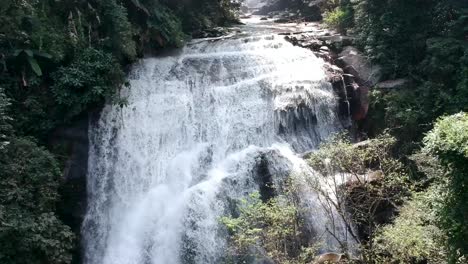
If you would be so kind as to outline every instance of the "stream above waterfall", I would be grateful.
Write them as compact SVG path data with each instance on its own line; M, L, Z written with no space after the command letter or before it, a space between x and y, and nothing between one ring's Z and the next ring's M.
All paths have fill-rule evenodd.
M114 105L107 105L96 122L91 124L89 133L90 143L88 179L88 210L83 226L86 264L150 264L221 263L226 251L228 234L219 221L220 217L230 213L229 200L238 199L258 190L262 184L257 167L261 159L265 162L275 188L279 190L286 179L293 174L321 182L320 176L311 169L301 157L302 153L312 150L333 134L343 130L338 114L338 102L331 85L326 79L323 60L318 58L309 50L294 46L277 33L314 29L313 25L273 24L255 17L244 21L237 34L221 39L197 39L170 55L144 59L134 65L128 77L130 87L122 89L121 95L129 101L124 108ZM301 205L307 209L306 218L312 234L322 245L323 250L337 250L340 244L326 230L335 229L334 236L347 237L346 228L334 211L323 207L319 193L304 185L301 189Z

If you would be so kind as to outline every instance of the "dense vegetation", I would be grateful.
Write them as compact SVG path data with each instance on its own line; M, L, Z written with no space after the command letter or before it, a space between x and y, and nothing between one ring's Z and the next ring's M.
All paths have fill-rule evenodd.
M220 220L228 229L232 235L230 243L231 247L228 253L228 260L225 262L240 263L249 263L255 260L264 258L272 260L276 263L293 264L297 264L304 263L311 260L315 253L314 245L307 244L307 237L301 231L301 226L303 221L297 206L289 193L263 201L258 193L253 193L246 199L242 199L239 204L239 217L224 217Z
M356 37L355 44L375 63L382 66L384 79L389 80L403 78L407 80L406 87L392 90L371 89L371 105L365 131L371 139L354 145L346 137L340 136L326 143L316 152L310 155L309 164L326 177L351 178L347 183L336 190L337 201L329 202L337 209L344 220L356 225L356 236L361 244L360 258L349 262L369 263L467 263L468 259L468 221L468 122L468 77L468 2L447 0L440 1L426 0L328 0L321 3L325 23L341 32ZM233 237L236 242L242 236L236 233ZM277 204L273 203L270 209L274 212ZM256 228L262 227L261 222L257 222ZM344 242L343 251L348 250Z
M372 139L356 146L342 136L324 144L320 150L310 156L309 164L326 177L353 177L352 183L337 189L338 201L331 203L349 225L356 224L358 231L352 234L362 245L360 259L365 263L467 263L468 254L468 115L462 112L468 112L468 2L456 0L327 0L320 3L326 23L343 33L355 36L357 44L374 62L381 65L386 79L407 78L410 87L392 91L373 90L368 133ZM144 55L165 48L181 46L188 39L212 28L234 22L240 1L218 0L182 1L156 0L0 0L0 263L71 263L77 243L76 236L60 217L57 206L60 200L59 189L62 182L63 155L49 145L50 136L57 127L70 124L107 101L125 105L125 99L119 96L119 88L125 85L125 70L128 65ZM242 261L263 255L278 263L309 263L317 245L310 244L301 228L300 209L288 193L264 202L255 194L239 203L239 216L221 219L231 233L231 261ZM297 9L313 1L292 1ZM347 241L342 241L345 251Z
M390 226L384 227L379 236L382 243L380 247L393 257L392 262L407 262L428 261L432 263L455 262L463 263L467 257L467 217L466 213L468 204L466 197L468 193L466 167L468 163L466 152L468 129L464 112L468 111L468 2L452 0L436 1L418 1L359 0L351 1L328 1L329 10L325 16L325 22L329 25L356 37L358 46L367 54L372 61L382 66L385 79L404 78L409 81L406 88L388 91L377 89L372 90L368 122L368 135L374 137L386 129L396 137L397 143L392 155L402 159L413 183L412 198L401 209L401 213ZM411 245L420 246L411 250ZM409 241L405 236L413 236Z
M64 153L56 153L49 143L50 136L57 127L67 125L108 101L124 105L125 98L119 98L119 88L125 84L125 67L146 53L154 53L160 49L180 46L188 39L214 27L236 22L236 11L240 5L235 1L221 0L182 1L158 0L1 0L0 5L0 252L0 263L35 263L40 264L71 263L73 249L79 243L70 228L61 220L57 208L60 199L58 191L63 180L62 176Z

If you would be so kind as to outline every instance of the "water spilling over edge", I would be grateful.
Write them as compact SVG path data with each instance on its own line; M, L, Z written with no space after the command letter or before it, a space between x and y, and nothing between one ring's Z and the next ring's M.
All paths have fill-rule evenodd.
M337 115L337 102L330 83L326 82L322 61L307 50L295 47L278 36L262 33L247 37L230 39L214 42L205 41L193 43L174 56L146 59L137 64L128 78L132 87L123 91L128 100L128 106L122 108L110 105L105 107L98 122L91 126L88 182L89 208L83 227L85 243L85 264L144 264L219 263L226 249L226 237L218 218L229 211L227 200L239 198L259 189L255 168L260 157L266 157L277 186L292 173L319 180L315 174L297 154L313 149L322 141L341 128ZM328 249L339 247L337 241L326 232L332 218L340 222L334 211L325 209L318 194L309 188L303 188L302 202L308 209L310 226ZM338 234L347 235L343 224L334 224Z

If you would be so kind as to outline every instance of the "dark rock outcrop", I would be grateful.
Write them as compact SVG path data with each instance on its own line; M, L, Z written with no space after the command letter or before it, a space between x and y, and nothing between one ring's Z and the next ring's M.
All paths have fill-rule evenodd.
M355 78L358 84L362 86L373 87L381 80L382 76L382 68L378 65L372 64L368 58L356 48L351 46L346 46L343 50L339 55L339 61L343 68L345 72L352 74Z
M65 157L64 164L64 168L61 187L59 191L61 198L58 207L58 212L61 218L67 225L71 227L73 232L78 236L77 243L79 243L73 254L73 263L80 263L81 253L80 240L81 242L80 233L81 225L85 216L87 203L87 177L89 144L88 139L88 118L84 117L69 126L56 129L49 140L51 146L58 151Z
M348 74L348 78L346 80L348 94L350 94L352 99L350 101L353 120L360 121L366 118L369 107L369 94L370 88L374 87L382 78L382 68L378 65L372 64L368 58L355 47L347 46L340 52L337 64Z
M380 171L375 171L350 180L345 184L346 192L345 203L350 212L353 216L359 238L364 241L368 240L376 226L378 226L390 223L397 213L398 208L401 204L391 200L381 198L382 195L379 190L382 190L383 181L384 181L383 173ZM390 190L386 189L387 192L400 192L403 190ZM361 215L356 212L367 212L368 215ZM373 211L369 211L371 207Z

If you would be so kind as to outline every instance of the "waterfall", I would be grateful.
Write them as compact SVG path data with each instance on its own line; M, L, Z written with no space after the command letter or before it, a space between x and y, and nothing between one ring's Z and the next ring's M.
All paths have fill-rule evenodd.
M247 36L217 41L194 41L175 54L145 59L134 66L128 78L131 87L122 90L129 103L125 107L107 105L96 122L91 125L88 182L88 210L83 226L85 246L85 264L148 264L219 263L226 248L226 234L218 219L229 211L229 199L240 198L260 188L256 169L260 159L265 160L276 186L284 178L293 173L318 178L300 157L301 153L314 149L322 141L341 128L337 112L337 102L330 83L326 81L322 62L311 51L293 46L278 35L259 33ZM323 231L330 225L328 213L320 204L317 193L304 187L303 203L309 210L311 228L318 234L322 234L326 249L337 248L337 242Z

